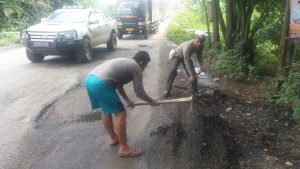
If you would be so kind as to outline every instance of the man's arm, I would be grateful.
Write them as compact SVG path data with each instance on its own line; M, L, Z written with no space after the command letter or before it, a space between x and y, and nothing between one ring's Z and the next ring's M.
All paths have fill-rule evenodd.
M134 102L131 101L128 97L123 87L123 86L119 87L117 89L118 92L126 102L128 107L134 107Z
M137 69L134 71L133 86L134 90L137 96L138 97L143 100L149 103L150 103L151 106L157 106L160 104L156 101L158 100L153 99L147 95L144 89L143 84L143 80L142 82L143 77L141 69Z
M200 51L196 52L197 58L199 65L200 66L202 67L203 65L202 52L202 50L198 50Z
M143 100L147 102L152 106L158 106L159 104L157 100L153 99L147 95L146 97L141 100Z
M191 57L191 53L185 48L183 48L183 52L184 62L187 70L191 78L192 75L193 77L192 68L191 63L192 65Z
M205 71L205 67L203 63L203 56L202 58L203 51L203 47L197 51L196 54L199 66L200 66L201 72Z

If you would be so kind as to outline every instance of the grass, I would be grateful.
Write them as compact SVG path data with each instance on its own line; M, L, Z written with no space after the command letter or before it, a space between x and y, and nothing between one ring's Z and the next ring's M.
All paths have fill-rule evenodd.
M20 41L20 37L16 36L18 35L12 34L6 34L2 33L0 36L0 46L8 46L14 43L19 43Z

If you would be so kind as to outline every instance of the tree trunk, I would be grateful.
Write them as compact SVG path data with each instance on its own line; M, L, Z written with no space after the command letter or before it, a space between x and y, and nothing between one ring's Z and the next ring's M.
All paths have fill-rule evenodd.
M279 49L279 63L278 67L279 69L285 67L286 65L287 52L287 48L288 40L290 39L286 38L289 36L289 32L290 12L290 0L286 0L285 14L283 26L282 25L281 39Z
M286 0L285 14L284 18L284 22L282 28L280 44L279 49L279 59L278 70L286 66L286 62L288 53L288 46L289 46L288 42L290 41L291 44L291 40L292 39L288 38L289 34L289 30L290 14L290 0ZM283 81L278 81L277 91L278 89L279 91L283 83Z
M218 13L217 10L219 3L219 1L217 0L212 0L212 7L213 23L213 45L217 45L220 41L219 30Z
M226 35L226 28L223 16L219 5L218 6L217 10L218 14L218 16L219 24L224 38Z
M208 15L207 11L207 7L205 3L205 0L202 0L202 1L205 11L206 20L208 33L208 43L210 50L212 47L211 40L211 36L209 24Z
M225 3L226 19L226 28L225 45L225 51L227 51L232 48L233 44L232 46L233 29L234 25L233 20L234 13L233 8L233 4L232 0L226 0Z

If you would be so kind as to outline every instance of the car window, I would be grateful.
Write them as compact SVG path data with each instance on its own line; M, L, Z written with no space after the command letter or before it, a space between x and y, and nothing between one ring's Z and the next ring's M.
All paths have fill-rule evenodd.
M96 13L91 13L89 19L90 22L93 21L97 20L97 18L95 14Z
M96 15L99 21L103 21L104 19L104 17L102 13L98 12L96 12Z
M58 11L53 13L47 18L47 22L58 23L78 23L85 22L86 20L86 14L84 12L72 11Z

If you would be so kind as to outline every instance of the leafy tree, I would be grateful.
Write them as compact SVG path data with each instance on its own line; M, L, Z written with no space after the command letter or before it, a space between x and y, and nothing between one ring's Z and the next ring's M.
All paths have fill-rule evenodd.
M63 0L65 1L59 0L3 0L1 1L0 2L0 18L2 22L2 24L0 24L0 30L3 31L19 31L29 25L35 24L39 22L40 22L40 18L48 16L49 13L58 8L60 8L64 5L70 5L74 4L74 0Z

